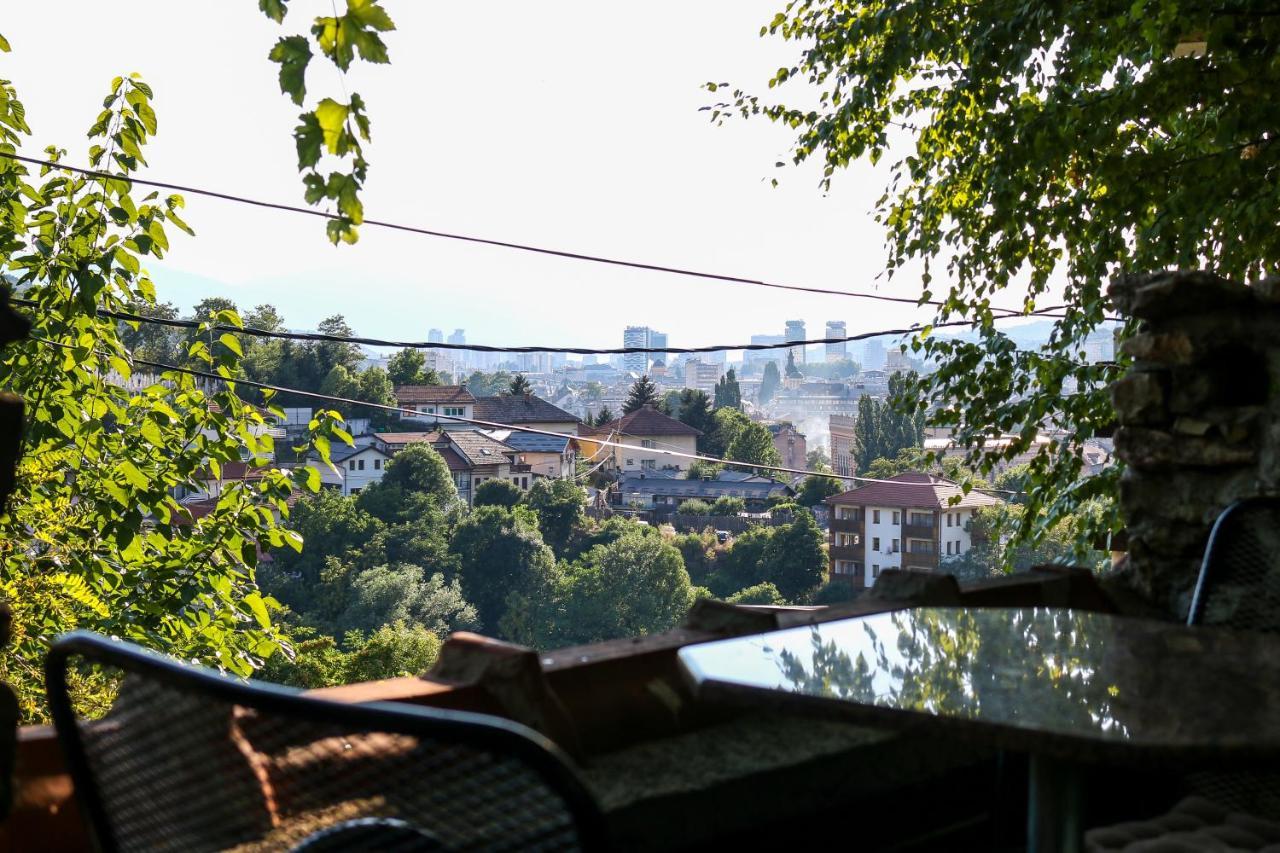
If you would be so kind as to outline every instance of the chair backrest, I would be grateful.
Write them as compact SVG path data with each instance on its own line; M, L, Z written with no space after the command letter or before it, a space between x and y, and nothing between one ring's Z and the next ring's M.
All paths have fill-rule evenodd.
M500 718L393 703L347 704L312 698L290 688L239 680L172 660L127 643L77 631L57 641L46 665L49 702L79 800L102 850L287 850L332 828L373 817L405 824L446 850L589 850L604 847L604 823L597 805L561 752L538 733ZM115 685L119 692L108 713L95 720L82 720L74 709L76 686L90 681Z
M1280 497L1255 497L1233 503L1219 516L1212 529L1188 614L1187 625L1210 625L1266 632L1280 632Z

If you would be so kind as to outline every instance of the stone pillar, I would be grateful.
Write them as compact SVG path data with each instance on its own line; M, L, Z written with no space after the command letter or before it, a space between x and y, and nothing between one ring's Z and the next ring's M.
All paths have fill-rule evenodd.
M1211 527L1218 514L1236 498L1280 492L1280 278L1269 279L1251 287L1201 272L1170 272L1117 278L1108 293L1118 311L1140 321L1136 334L1122 345L1122 352L1134 358L1133 368L1110 387L1117 416L1115 453L1127 464L1118 496L1129 534L1126 571L1140 593L1158 607L1184 618Z

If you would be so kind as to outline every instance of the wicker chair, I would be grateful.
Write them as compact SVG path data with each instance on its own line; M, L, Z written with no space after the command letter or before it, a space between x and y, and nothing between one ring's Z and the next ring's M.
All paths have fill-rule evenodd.
M1224 510L1213 526L1187 618L1187 625L1202 625L1263 632L1280 632L1280 497L1257 497L1238 501Z
M1187 625L1276 633L1280 631L1280 497L1254 497L1235 502L1222 512L1212 528L1187 616ZM1197 772L1186 775L1186 787L1192 796L1177 805L1171 812L1151 820L1091 830L1085 837L1090 851L1123 851L1159 841L1170 849L1199 849L1235 837L1238 849L1257 849L1280 839L1280 774L1269 770L1250 769L1233 772ZM1248 839L1251 835L1259 841L1256 848Z
M596 850L606 846L602 814L564 756L545 737L500 718L390 703L344 704L310 697L290 688L239 680L176 662L130 644L78 631L56 642L46 665L49 701L80 804L102 851L163 850L325 850L347 848L402 850ZM118 698L102 718L86 722L75 713L74 684L105 679L118 686Z

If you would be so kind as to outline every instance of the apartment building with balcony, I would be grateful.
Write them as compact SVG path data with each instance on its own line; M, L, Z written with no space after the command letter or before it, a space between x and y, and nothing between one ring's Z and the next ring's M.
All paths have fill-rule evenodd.
M923 472L905 472L886 481L870 483L827 499L831 514L829 541L829 578L847 580L856 587L871 586L884 569L939 570L947 558L962 555L973 546L969 525L979 508L1003 503L1000 499L976 490L965 495L957 483Z

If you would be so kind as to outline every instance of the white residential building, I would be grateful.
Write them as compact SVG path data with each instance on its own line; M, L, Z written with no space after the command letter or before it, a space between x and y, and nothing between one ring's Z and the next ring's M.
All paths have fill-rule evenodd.
M1001 504L1001 500L985 493L973 491L966 495L955 482L920 472L905 472L885 482L871 483L826 499L831 511L829 548L831 580L846 579L856 587L872 586L883 570L894 569L945 571L945 559L965 554L973 545L970 523L981 507Z

